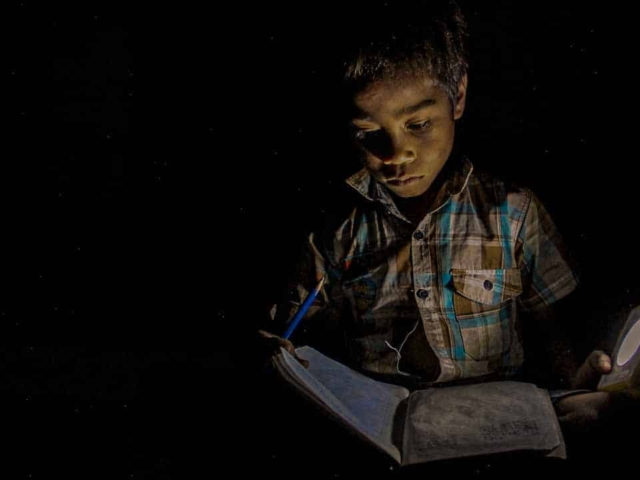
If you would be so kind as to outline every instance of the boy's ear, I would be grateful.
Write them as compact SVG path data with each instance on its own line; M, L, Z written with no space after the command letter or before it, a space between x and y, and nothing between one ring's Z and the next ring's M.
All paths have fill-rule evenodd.
M458 87L454 109L453 115L455 121L461 118L465 108L467 88L468 84L468 77L466 73L460 81Z

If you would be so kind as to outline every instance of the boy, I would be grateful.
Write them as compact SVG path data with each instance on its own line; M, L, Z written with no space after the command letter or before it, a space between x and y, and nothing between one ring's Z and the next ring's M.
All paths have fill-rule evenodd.
M454 147L455 127L464 112L469 80L464 46L465 24L459 9L452 1L430 2L416 23L404 20L396 25L388 16L380 25L365 22L368 35L360 37L344 72L352 138L365 168L348 179L352 192L348 213L332 217L323 228L311 234L289 290L290 298L275 308L270 332L284 332L284 325L320 279L325 278L324 288L300 327L321 350L370 375L416 387L511 378L549 382L550 377L539 364L547 356L566 351L564 344L544 353L533 349L557 324L554 304L573 292L578 282L554 225L534 193L476 172L470 161L458 154ZM609 395L602 392L591 392L563 398L555 405L564 424L582 425L596 418L609 404ZM564 376L573 388L595 388L599 375L611 369L611 359L596 350L578 370L570 362L555 368L554 374ZM293 353L292 343L263 330L260 335L274 346L283 346Z

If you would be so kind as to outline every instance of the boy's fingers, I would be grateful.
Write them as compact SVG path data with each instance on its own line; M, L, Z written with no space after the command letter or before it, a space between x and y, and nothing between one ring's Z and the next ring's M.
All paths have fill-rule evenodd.
M288 340L263 330L258 330L259 335L268 340L272 347L276 352L281 347L282 347L302 364L305 368L309 368L309 362L306 360L301 358L297 355L295 347L292 342Z
M605 410L610 404L611 398L609 393L605 392L592 392L573 395L560 400L556 407L557 410L560 415L567 415L578 412L600 412Z
M566 427L569 427L572 431L581 432L588 432L591 424L597 420L597 415L593 412L581 412L572 412L566 415L558 417L560 424Z
M303 366L304 367L308 369L309 367L309 361L306 360L301 358L296 355L295 356L295 357Z
M607 354L602 351L597 350L593 352L589 357L593 368L600 374L609 373L612 367L610 358Z
M596 350L591 353L579 369L573 382L572 381L573 388L582 388L595 389L602 374L609 373L612 367L611 359L607 354L600 350Z
M310 367L309 366L309 361L306 360L298 356L295 347L290 341L285 339L281 339L282 343L282 345L287 351L289 353L301 364L306 368Z
M293 346L290 341L284 339L276 335L271 333L264 330L258 330L259 335L263 338L267 340L273 347L277 349L281 346L288 350L291 353L290 347L291 349Z
M267 340L274 354L279 352L279 349L282 347L302 364L307 369L310 363L306 360L301 358L297 355L295 347L292 342L288 340L263 330L258 330L259 335Z
M259 335L264 338L277 338L277 336L271 333L261 329L257 331Z
M609 394L605 392L593 392L571 396L561 400L556 407L559 422L563 427L567 427L575 433L588 432L610 406L611 398Z

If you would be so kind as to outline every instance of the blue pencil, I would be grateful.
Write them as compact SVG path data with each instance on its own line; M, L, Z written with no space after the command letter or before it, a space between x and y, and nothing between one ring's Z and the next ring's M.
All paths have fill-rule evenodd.
M317 296L321 290L325 280L324 276L318 283L312 292L310 292L290 323L286 331L283 336L284 339L288 339L293 333Z

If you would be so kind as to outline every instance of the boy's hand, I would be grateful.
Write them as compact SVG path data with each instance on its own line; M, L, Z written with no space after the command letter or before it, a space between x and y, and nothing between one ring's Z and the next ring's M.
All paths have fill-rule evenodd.
M588 430L589 425L597 421L600 417L611 405L611 395L606 392L595 391L587 393L572 395L559 401L556 408L560 422L578 430ZM595 390L602 374L610 373L612 367L611 358L602 351L596 350L591 353L583 364L578 370L571 384L573 389L586 389Z
M590 393L575 394L560 400L555 407L558 417L559 422L563 425L570 427L573 431L584 432L588 431L590 426L599 420L600 416L611 406L611 395L607 392L588 392Z
M587 358L583 364L578 370L571 384L572 388L577 389L587 389L596 390L599 381L602 375L610 372L612 368L612 362L610 357L601 350L594 350Z
M308 368L309 364L307 360L300 358L297 354L294 346L291 341L278 336L264 330L259 330L258 333L260 337L264 342L264 347L266 352L266 356L270 357L279 353L281 347L286 350L306 368Z

